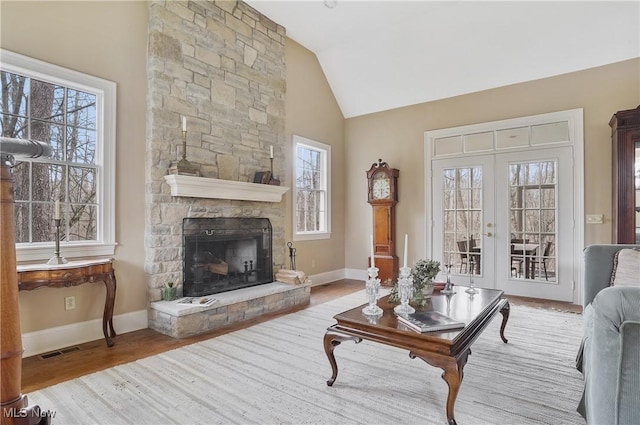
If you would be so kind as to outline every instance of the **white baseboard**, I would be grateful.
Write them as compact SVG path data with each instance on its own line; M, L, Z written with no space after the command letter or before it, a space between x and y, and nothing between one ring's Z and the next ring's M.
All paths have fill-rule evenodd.
M351 279L363 281L367 280L368 277L367 270L363 269L345 269L345 279Z
M93 320L36 331L28 333L22 335L22 343L24 350L23 357L27 357L95 340L104 338L102 330L102 319L95 319ZM114 329L117 334L121 334L147 328L148 326L148 313L146 309L114 316L113 321Z
M332 282L343 279L352 279L357 280L364 281L368 278L367 271L362 269L350 269L346 268L332 271L309 276L312 282L311 286L315 286L324 284Z
M312 282L311 286L316 286L340 280L345 278L345 269L340 269L331 271L308 276Z
M23 357L28 357L95 340L104 338L102 331L102 318L93 320L61 326L23 334L22 341L24 350ZM116 333L121 334L147 328L148 324L148 313L146 309L114 316L114 326ZM367 270L351 269L339 269L309 276L312 282L312 286L317 286L343 279L367 280Z

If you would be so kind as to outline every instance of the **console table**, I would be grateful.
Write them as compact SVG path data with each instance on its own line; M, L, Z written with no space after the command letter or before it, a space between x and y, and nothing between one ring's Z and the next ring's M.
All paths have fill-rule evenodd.
M64 264L54 265L43 264L21 265L17 266L18 284L19 290L31 290L43 287L59 288L77 286L89 282L104 281L106 288L106 297L103 318L103 331L108 347L115 345L111 338L116 336L113 326L113 317L116 289L116 280L113 267L113 258L72 261Z

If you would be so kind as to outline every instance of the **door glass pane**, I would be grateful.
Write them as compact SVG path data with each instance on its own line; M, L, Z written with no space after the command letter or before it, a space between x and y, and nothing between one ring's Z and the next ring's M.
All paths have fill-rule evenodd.
M482 172L480 167L461 167L445 169L442 173L443 179L443 192L445 201L442 206L443 228L443 255L444 263L451 265L453 273L467 274L472 273L481 274L481 254L482 192Z
M543 161L541 162L519 163L510 164L509 174L510 178L509 186L510 226L510 239L511 267L510 273L512 278L556 282L556 245L557 195L556 184L557 164L553 161Z

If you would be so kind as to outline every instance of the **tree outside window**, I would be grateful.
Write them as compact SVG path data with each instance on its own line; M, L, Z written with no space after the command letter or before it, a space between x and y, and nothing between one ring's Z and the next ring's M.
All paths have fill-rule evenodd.
M69 244L113 244L112 218L105 218L105 211L113 210L112 195L105 190L113 187L113 145L106 149L104 143L115 143L106 121L113 123L113 116L105 111L106 102L115 104L115 84L18 55L3 52L3 61L0 73L0 131L3 137L37 140L51 144L52 152L48 158L22 159L13 166L16 234L17 249L49 244L55 240L54 203L59 200L61 207L61 242ZM80 76L85 80L96 81L106 87L106 94L103 88L89 86L62 78L12 64L12 59L21 64L32 64L35 68L44 67L58 74ZM79 249L80 255L113 253L113 249L101 252ZM71 251L66 256L74 256Z
M294 150L296 155L295 172L295 185L294 224L296 239L328 238L330 231L329 194L330 146L298 136L294 136Z

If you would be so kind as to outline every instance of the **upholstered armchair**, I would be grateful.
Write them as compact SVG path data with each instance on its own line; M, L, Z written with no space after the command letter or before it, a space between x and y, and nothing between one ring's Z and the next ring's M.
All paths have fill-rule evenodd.
M621 250L627 248L640 248L634 245L591 245L584 250L585 273L584 286L584 316L585 332L582 346L578 358L578 368L584 375L584 393L578 409L589 425L640 425L640 285L640 257L633 251L625 251L624 255L615 255ZM616 277L617 272L618 281L611 287L612 277Z

